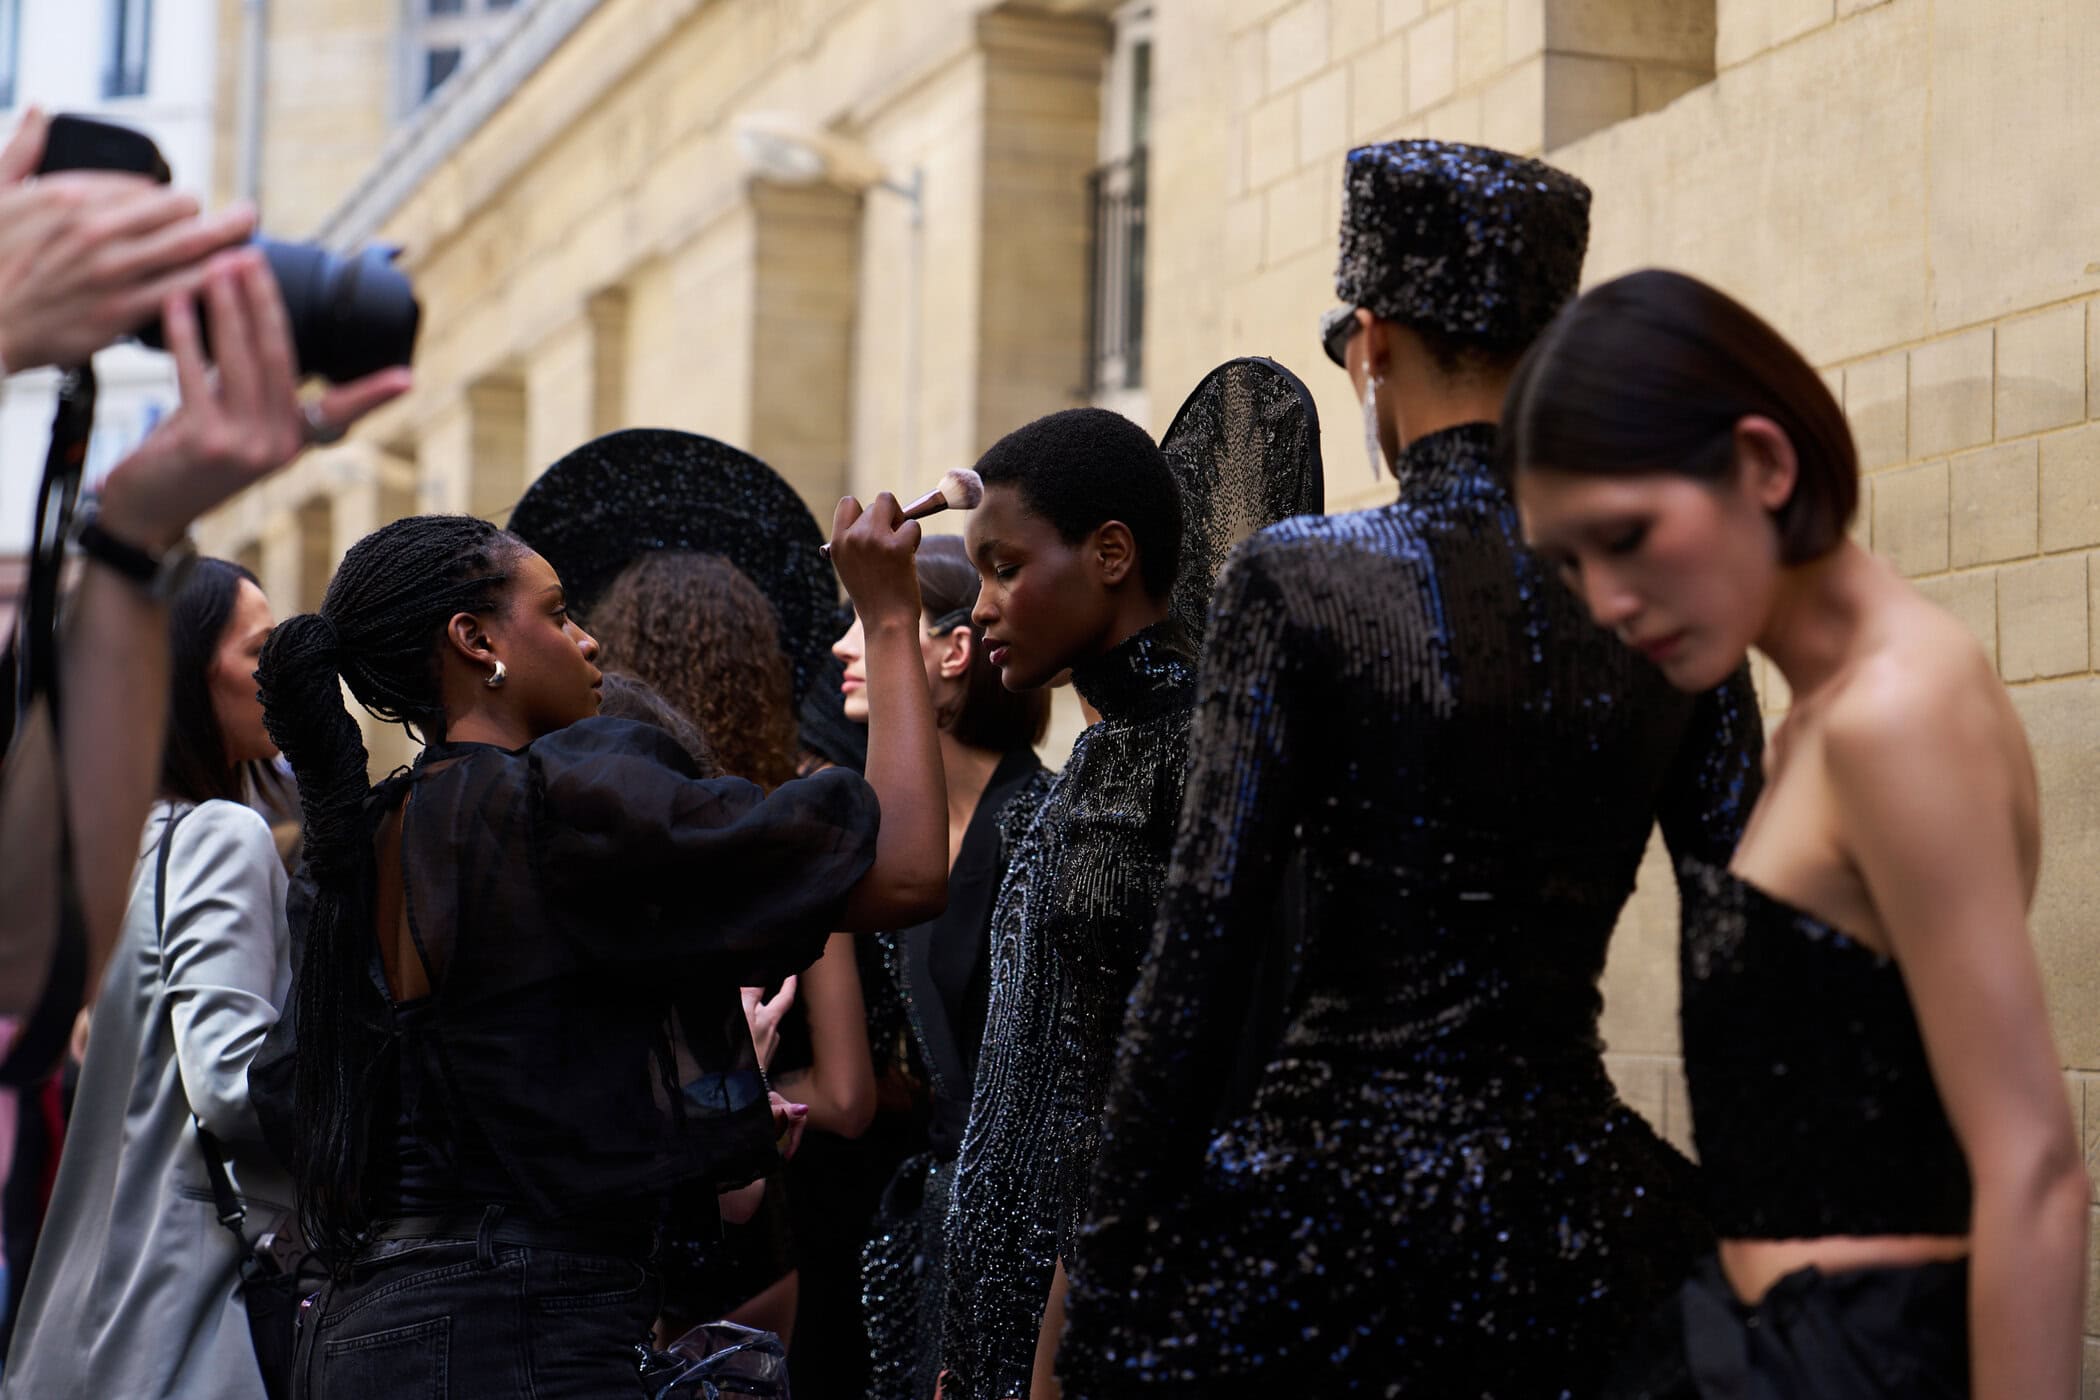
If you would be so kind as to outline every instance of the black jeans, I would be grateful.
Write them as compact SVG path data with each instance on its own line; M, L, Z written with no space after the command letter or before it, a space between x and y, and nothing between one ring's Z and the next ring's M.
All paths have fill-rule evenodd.
M628 1255L546 1247L547 1234L493 1223L482 1230L378 1239L361 1250L346 1278L330 1283L304 1308L296 1357L295 1400L466 1400L471 1397L533 1397L537 1400L580 1400L641 1395L635 1346L648 1341L659 1304L660 1283L646 1248Z

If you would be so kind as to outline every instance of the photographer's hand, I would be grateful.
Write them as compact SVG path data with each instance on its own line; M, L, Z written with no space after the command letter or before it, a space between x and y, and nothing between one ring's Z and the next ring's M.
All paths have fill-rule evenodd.
M170 295L195 293L210 255L248 240L254 233L253 211L238 207L200 219L195 199L134 175L81 171L30 178L41 157L48 117L32 111L0 156L0 365L7 373L47 365L72 366L150 320Z
M101 489L101 524L114 537L153 551L166 550L196 518L299 454L309 427L300 405L290 331L275 282L258 252L220 254L208 271L203 295L211 317L216 376L207 364L190 295L170 296L163 307L183 404L111 473ZM111 874L131 867L159 771L169 683L166 607L110 568L88 567L69 609L60 651L63 703L62 758L70 790L94 797L71 805L78 884L91 955L88 985L97 986L128 898L128 882ZM397 368L333 390L319 401L320 424L342 427L409 387L408 371Z
M260 253L242 250L215 257L205 273L203 295L212 326L216 376L207 365L195 307L188 295L171 295L161 307L170 350L175 358L182 405L113 470L101 489L101 522L110 533L154 552L169 546L198 517L290 461L306 447L311 427L300 402L289 323L277 285ZM316 417L331 428L343 428L410 387L409 370L396 367L330 390L319 399Z

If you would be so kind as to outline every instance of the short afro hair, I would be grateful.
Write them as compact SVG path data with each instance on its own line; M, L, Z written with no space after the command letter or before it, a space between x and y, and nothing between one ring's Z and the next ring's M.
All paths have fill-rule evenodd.
M1129 528L1136 542L1141 579L1148 595L1158 600L1170 596L1178 576L1183 526L1179 490L1164 455L1144 429L1115 412L1089 407L1061 411L1033 421L1001 438L981 457L976 469L987 487L1009 483L1017 488L1027 509L1047 520L1066 543L1077 543L1108 520L1120 521Z

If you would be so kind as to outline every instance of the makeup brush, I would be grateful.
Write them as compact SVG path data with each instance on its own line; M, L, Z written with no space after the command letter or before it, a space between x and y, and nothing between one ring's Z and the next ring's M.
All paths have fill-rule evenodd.
M977 508L982 502L984 489L981 477L974 469L960 468L944 472L938 487L902 507L902 520L919 520L950 509L965 511ZM828 542L819 551L829 558L831 546Z

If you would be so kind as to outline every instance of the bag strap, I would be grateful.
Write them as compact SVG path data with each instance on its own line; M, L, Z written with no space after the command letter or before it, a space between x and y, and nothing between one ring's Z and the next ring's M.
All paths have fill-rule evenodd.
M79 494L98 387L92 367L85 364L63 375L35 517L36 537L32 552L28 595L3 677L9 722L0 727L0 745L11 751L33 708L41 701L47 708L52 748L54 813L58 831L58 909L52 956L40 997L0 1062L0 1087L29 1088L47 1079L63 1056L73 1023L88 994L89 961L85 920L78 894L60 723L57 613L67 529Z
M193 1114L196 1137L204 1161L220 1224L233 1234L245 1251L248 1242L241 1228L247 1211L232 1187L222 1146ZM191 807L172 812L166 820L158 847L154 890L157 950L162 954L161 975L165 979L165 934L167 878L175 829L195 808Z

